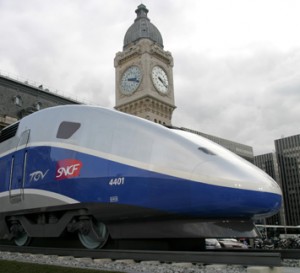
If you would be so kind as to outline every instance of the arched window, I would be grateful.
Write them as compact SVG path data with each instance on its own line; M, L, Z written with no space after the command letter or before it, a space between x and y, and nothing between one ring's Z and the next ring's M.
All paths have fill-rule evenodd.
M21 98L22 97L18 95L14 97L14 104L18 106L22 106L23 102Z
M42 105L41 102L37 102L34 106L37 111L39 111L40 110Z

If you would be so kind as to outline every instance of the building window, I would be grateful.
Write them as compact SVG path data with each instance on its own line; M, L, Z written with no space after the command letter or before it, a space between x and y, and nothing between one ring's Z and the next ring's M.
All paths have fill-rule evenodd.
M41 102L37 102L34 106L37 112L38 111L40 110L42 105Z
M21 97L18 95L14 97L14 101L15 105L20 106L22 106L23 103Z

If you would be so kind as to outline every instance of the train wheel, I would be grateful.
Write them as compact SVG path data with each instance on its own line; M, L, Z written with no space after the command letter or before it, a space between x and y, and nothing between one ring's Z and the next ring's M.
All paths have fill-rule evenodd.
M85 248L91 249L102 248L106 243L108 239L109 235L108 231L104 223L99 222L95 222L91 221L92 225L91 229L88 233L80 231L78 232L78 236L80 241Z
M32 238L24 231L24 232L19 233L14 239L15 244L18 246L28 246L30 243Z
M12 237L13 235L15 245L20 246L28 246L30 243L32 238L29 236L22 226L22 224L18 221L14 219L12 219L10 223L10 230Z

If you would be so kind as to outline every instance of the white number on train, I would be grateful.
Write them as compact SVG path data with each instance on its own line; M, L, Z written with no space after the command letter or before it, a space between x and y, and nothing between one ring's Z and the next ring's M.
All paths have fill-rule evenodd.
M124 184L125 183L125 179L124 177L121 177L117 178L113 178L109 181L109 185L112 186L119 186Z

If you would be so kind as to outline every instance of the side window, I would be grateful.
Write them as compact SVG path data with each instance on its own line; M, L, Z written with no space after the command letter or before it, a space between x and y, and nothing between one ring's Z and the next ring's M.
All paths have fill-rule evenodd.
M73 122L63 121L59 126L56 137L62 139L68 139L80 128L81 124L79 123Z
M15 123L6 127L0 131L0 143L15 136L19 125L19 122Z

